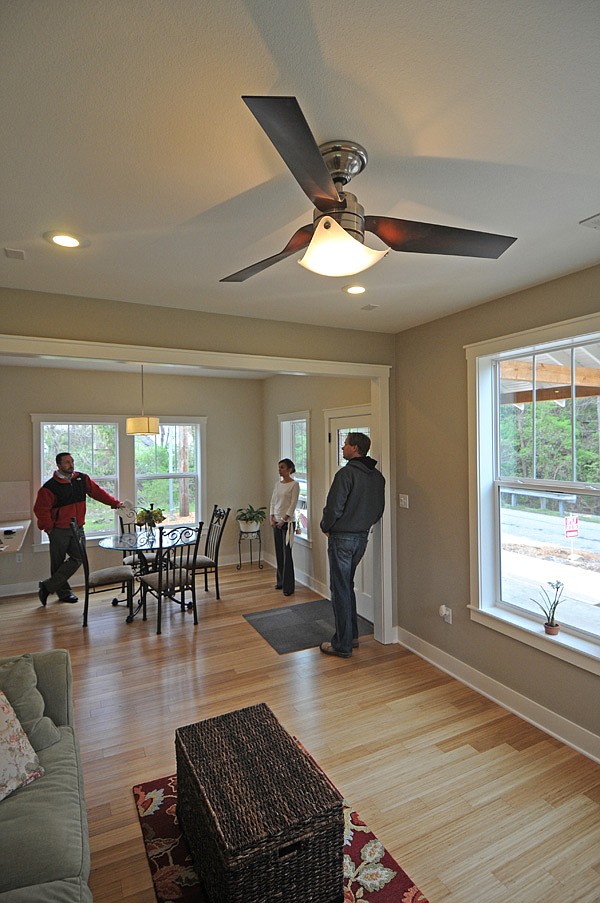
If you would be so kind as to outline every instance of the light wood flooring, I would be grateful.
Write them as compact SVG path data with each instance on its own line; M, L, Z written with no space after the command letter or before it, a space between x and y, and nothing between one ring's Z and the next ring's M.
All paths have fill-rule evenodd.
M0 655L58 647L69 648L73 662L76 726L82 752L92 851L91 885L96 903L155 903L131 789L134 784L175 772L174 732L176 727L264 700L286 728L303 743L432 903L543 903L547 901L600 902L600 766L534 728L398 646L383 646L368 637L350 661L322 656L317 649L280 656L244 621L243 613L316 598L316 593L301 587L288 601L275 588L272 568L222 569L222 601L200 589L199 626L173 606L165 616L162 636L156 636L153 608L147 622L124 623L125 609L110 606L111 593L92 597L88 630L81 629L82 606L50 602L44 610L34 596L0 601Z

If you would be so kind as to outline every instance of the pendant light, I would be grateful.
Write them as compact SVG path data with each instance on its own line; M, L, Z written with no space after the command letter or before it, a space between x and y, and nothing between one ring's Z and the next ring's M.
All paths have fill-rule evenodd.
M159 418L157 417L144 415L144 368L142 363L141 368L141 416L128 417L126 420L126 433L129 435L146 435L159 434L160 430Z

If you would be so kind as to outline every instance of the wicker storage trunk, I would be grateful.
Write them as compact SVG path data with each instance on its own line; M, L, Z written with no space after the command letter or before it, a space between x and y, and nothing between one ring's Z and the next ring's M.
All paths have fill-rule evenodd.
M192 853L194 863L211 903L343 903L343 846L344 826L342 797L282 726L265 703L179 728L176 732L178 796L177 815Z

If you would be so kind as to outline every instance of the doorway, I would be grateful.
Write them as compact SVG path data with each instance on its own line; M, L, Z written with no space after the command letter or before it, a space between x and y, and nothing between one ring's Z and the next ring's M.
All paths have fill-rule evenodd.
M346 464L341 450L346 436L349 432L363 432L371 438L371 455L377 459L377 444L376 437L372 431L371 405L359 405L353 407L325 411L326 425L326 435L328 439L327 474L329 486L338 470ZM370 622L374 624L375 614L374 581L374 558L372 537L371 536L366 552L356 572L355 579L355 590L358 614Z

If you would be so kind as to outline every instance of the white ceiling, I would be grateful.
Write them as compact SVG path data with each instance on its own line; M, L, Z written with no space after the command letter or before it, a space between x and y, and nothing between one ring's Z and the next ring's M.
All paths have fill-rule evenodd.
M600 262L600 232L578 223L600 212L600 3L596 0L408 0L360 0L143 0L0 0L0 282L2 286L228 314L391 333ZM280 251L297 228L312 221L310 204L242 100L241 94L288 94L297 96L318 143L342 137L360 142L369 152L369 165L350 185L367 212L518 236L517 242L497 261L392 252L361 277L368 293L352 298L339 291L348 279L330 279L307 272L291 257L242 284L219 284L221 277ZM72 252L51 247L41 235L59 227L90 239L90 247ZM6 257L3 248L24 250L25 260Z

